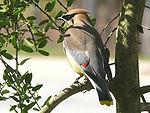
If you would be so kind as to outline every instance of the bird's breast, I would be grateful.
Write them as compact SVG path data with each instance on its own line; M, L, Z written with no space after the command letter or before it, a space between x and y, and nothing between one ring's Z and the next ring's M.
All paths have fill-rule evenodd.
M82 71L80 67L76 62L71 55L67 49L66 52L67 59L69 63L75 72L79 74L81 76L83 76L85 74L84 71Z

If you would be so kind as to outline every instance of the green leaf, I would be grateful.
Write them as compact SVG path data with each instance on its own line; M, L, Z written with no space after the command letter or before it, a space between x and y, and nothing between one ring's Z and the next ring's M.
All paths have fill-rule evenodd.
M34 111L41 111L37 108L33 108Z
M42 48L46 46L47 42L47 40L42 40L44 41L41 41L38 47L38 48Z
M23 49L23 51L31 53L34 52L33 49L25 45L24 44L21 48L22 51Z
M44 103L42 107L44 107L48 102L51 98L53 96L49 96Z
M28 73L25 78L25 82L30 84L32 79L32 73L28 74L30 73Z
M55 0L53 0L53 1L46 4L45 7L45 11L50 12L54 9L55 4Z
M36 103L37 102L33 102L28 105L23 109L23 113L27 111L33 107Z
M13 58L14 57L10 54L5 52L0 53L7 59L12 60Z
M6 89L2 91L2 94L6 94L10 92L10 91Z
M42 84L35 86L32 90L32 91L36 91L40 89L43 85Z
M74 0L66 0L67 4L67 7L70 7L72 4Z
M17 98L14 96L10 96L10 99L11 97L14 101L19 102L18 98Z
M7 12L9 10L7 9L0 9L0 12L3 13Z
M45 35L43 32L39 32L38 30L38 32L34 34L34 35L42 37L42 36L46 36Z
M37 3L39 3L39 0L33 0Z
M58 19L58 17L62 16L63 12L61 9L57 14L56 13L55 19Z
M40 22L39 25L40 26L45 24L49 22L49 20L44 20Z
M15 36L11 36L11 38L10 36L11 42L15 49L17 45L17 44Z
M43 31L46 32L49 30L50 26L49 24L47 25L46 26Z
M26 43L30 46L34 46L34 45L29 39L29 38L25 39L24 39Z
M32 58L27 58L23 60L22 60L20 64L21 65L22 65L28 60Z
M94 26L96 22L96 18L92 18L91 21L92 25Z
M4 101L8 98L5 97L0 96L0 101Z
M13 84L14 82L12 78L13 77L9 75L12 73L14 73L14 72L11 68L10 66L7 66L5 70L4 69L3 78L6 82L7 81L8 84L7 85ZM11 73L10 74L10 72L11 72Z
M18 106L14 105L12 106L11 107L9 110L10 111L16 110L14 109Z
M39 53L45 56L49 56L49 53L43 50L38 50Z
M29 16L28 15L27 20L35 20L37 18L34 16Z
M64 39L63 35L59 35L59 40L58 38L57 43L61 43Z

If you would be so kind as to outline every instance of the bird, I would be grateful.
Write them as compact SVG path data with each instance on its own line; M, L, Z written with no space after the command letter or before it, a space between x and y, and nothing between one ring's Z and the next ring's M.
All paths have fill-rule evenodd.
M107 86L106 81L106 76L107 74L108 81L111 82L112 80L112 75L111 70L108 63L110 54L108 49L104 47L102 40L97 30L93 26L89 17L90 12L88 10L82 9L72 9L65 14L60 17L59 16L59 20L64 20L67 24L67 28L65 32L63 43L63 46L69 63L75 72L81 76L85 76L91 80L94 84L94 86L98 94L100 104L102 105L106 105L108 106L113 105L113 101Z

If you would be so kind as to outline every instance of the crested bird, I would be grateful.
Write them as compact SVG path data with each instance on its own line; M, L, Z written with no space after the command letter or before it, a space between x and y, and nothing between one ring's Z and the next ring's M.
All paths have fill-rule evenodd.
M98 94L99 100L101 105L105 105L109 106L113 104L113 101L108 89L106 82L106 74L109 81L112 81L112 76L110 68L108 63L109 59L109 54L108 49L104 47L103 43L99 34L95 28L94 28L88 15L90 13L88 10L82 9L73 9L68 12L59 18L59 19L64 21L66 22L68 27L65 33L64 37L63 46L69 63L75 72L79 74L81 76L87 76L93 83L94 81L94 87L95 87Z

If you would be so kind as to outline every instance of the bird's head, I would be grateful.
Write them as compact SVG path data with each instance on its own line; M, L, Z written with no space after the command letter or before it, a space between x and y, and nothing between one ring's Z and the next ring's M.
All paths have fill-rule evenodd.
M89 13L91 13L87 10L83 9L74 9L72 10L71 10L61 17L57 18L60 20L62 20L66 22L66 24L67 22L69 26L75 24L73 23L77 20L87 21L91 21L90 20L88 16Z

